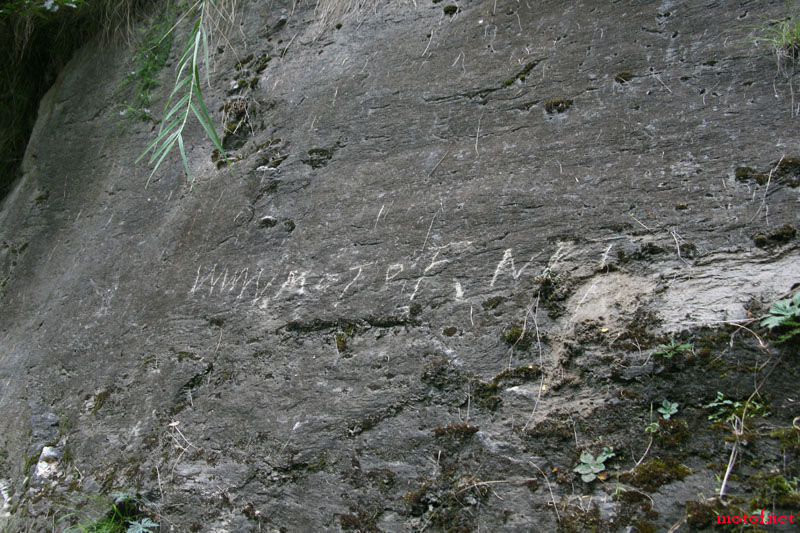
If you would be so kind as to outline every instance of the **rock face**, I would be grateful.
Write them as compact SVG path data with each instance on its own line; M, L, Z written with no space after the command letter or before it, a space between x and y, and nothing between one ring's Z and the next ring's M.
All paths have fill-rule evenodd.
M666 529L680 520L703 526L701 496L713 497L731 454L730 425L710 426L717 391L733 401L746 401L758 383L771 395L747 426L767 428L756 452L739 432L737 477L726 491L760 507L758 478L779 465L786 480L797 474L797 437L792 431L796 345L773 346L724 323L760 314L800 280L797 125L790 88L770 51L746 42L748 29L780 14L784 3L612 2L485 2L390 4L343 18L341 29L323 28L308 5L277 1L240 4L235 28L217 50L206 100L235 164L219 168L199 125L187 129L187 154L195 182L189 187L179 157L173 153L145 189L149 168L133 162L154 135L153 124L119 119L117 89L132 51L86 48L78 53L42 102L21 179L0 210L0 413L0 490L7 529L67 527L70 511L90 514L98 495L121 489L135 495L163 531L583 530ZM584 451L596 458L606 446L617 453L604 464L608 478L585 483L574 471ZM652 411L666 399L680 405L670 420ZM175 72L169 67L162 72L161 106Z

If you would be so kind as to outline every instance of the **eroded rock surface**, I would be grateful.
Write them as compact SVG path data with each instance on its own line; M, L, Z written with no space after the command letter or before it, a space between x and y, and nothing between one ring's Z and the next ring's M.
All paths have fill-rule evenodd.
M116 89L131 51L82 49L44 100L26 156L24 176L0 210L0 412L0 492L8 527L50 523L113 489L139 493L166 531L239 531L584 530L594 523L605 530L666 530L680 520L703 520L685 502L713 496L730 454L729 432L706 419L717 392L744 401L764 378L772 417L759 419L762 439L748 447L729 492L750 502L759 489L747 480L776 467L788 479L799 474L793 426L796 346L760 348L756 337L722 322L748 320L800 282L798 239L784 228L800 226L797 175L779 160L800 155L789 87L770 52L746 42L747 28L780 15L783 2L731 2L722 7L694 2L461 2L456 10L430 3L387 5L343 19L341 29L321 27L310 7L277 1L241 5L230 48L220 42L206 99L236 164L222 168L198 125L192 126L185 141L195 183L189 188L178 155L171 156L145 189L149 169L133 162L154 135L153 124L118 119ZM596 455L606 446L614 448L607 479L584 483L574 471L584 450ZM672 423L653 412L665 398L680 404ZM670 341L693 346L667 359L658 349ZM662 424L654 439L643 429L654 419ZM174 71L163 71L162 104ZM780 179L758 180L780 166ZM782 427L787 439L765 436Z

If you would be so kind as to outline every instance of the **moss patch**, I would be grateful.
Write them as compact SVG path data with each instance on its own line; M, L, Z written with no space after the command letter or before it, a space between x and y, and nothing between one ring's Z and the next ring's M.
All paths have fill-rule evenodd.
M504 300L504 298L500 296L496 296L488 299L481 303L482 307L485 311L489 311L494 309L498 307Z
M623 71L618 73L614 77L614 81L618 83L623 84L627 83L634 78L634 74L628 71Z
M534 335L528 331L524 331L520 328L516 327L512 327L502 335L506 343L516 349L523 350L527 350L531 345L535 339Z
M752 238L756 246L763 248L785 244L790 242L797 237L797 230L791 224L786 224L780 228L771 232L764 232L753 235Z
M781 475L777 473L768 473L762 472L756 474L750 478L749 483L755 490L755 495L749 502L750 508L754 510L765 508L770 509L774 508L787 509L800 509L800 493L797 478L791 484Z
M626 479L632 484L638 487L652 492L656 490L661 486L672 481L681 480L691 473L689 469L671 457L664 460L655 459L641 464L635 468L632 474L621 478Z
M423 482L420 487L405 494L403 501L409 508L413 516L426 516L426 520L432 525L435 530L453 532L469 532L475 530L474 510L489 493L489 488L473 475L459 473L456 469L445 469L439 477L433 480Z
M568 110L573 104L573 100L571 99L559 97L555 97L549 99L544 102L544 108L548 114L562 113Z
M447 15L452 17L453 16L459 11L459 8L455 5L449 5L443 7L443 12Z

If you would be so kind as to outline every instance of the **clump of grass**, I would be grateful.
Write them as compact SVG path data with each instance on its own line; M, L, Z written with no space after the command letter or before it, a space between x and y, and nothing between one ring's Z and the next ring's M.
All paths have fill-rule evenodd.
M129 115L143 119L150 118L149 109L151 103L152 91L160 85L156 77L164 66L168 58L172 43L172 33L169 31L173 23L174 13L173 9L168 9L157 17L152 24L140 31L138 49L133 59L132 69L127 74L117 90L120 90L128 86L133 86L133 97L122 114Z
M755 30L755 36L750 38L751 42L757 45L764 44L772 48L776 56L778 70L788 82L791 95L791 116L800 116L800 109L795 110L795 91L792 80L798 69L798 62L800 62L800 5L787 1L788 13L780 19L771 20L761 27Z
M159 524L153 521L146 511L147 502L141 498L122 492L112 493L112 500L108 504L108 510L105 515L99 518L84 517L65 529L65 533L152 533L159 529ZM77 517L75 512L62 517L58 522L75 521Z
M766 44L773 48L779 59L790 59L796 62L800 57L800 10L798 6L787 2L789 13L782 18L768 21L765 26L757 30L757 35L751 39L754 44Z

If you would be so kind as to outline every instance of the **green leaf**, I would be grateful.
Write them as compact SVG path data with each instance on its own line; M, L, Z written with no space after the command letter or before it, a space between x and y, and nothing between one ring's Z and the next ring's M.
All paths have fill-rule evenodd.
M790 300L786 299L787 300L781 300L775 303L770 309L770 313L774 315L791 316L793 313Z
M170 119L172 115L179 111L184 109L188 102L192 94L186 94L180 99L168 113L163 116L162 121L166 121ZM179 120L184 117L179 117L178 121Z
M160 138L169 134L169 136L165 139L160 147L153 151L151 157L148 162L151 164L157 159L161 156L164 151L169 151L174 144L176 137L180 135L181 133L180 129L178 129L170 134L169 130L165 131L159 138Z
M198 110L192 103L190 106L195 115L216 147L224 157L227 157L221 142L214 128L210 118L201 99L199 99L200 109Z
M203 52L204 64L206 71L206 76L208 85L210 86L210 76L209 57L207 37L206 33L205 28L201 28L202 41L203 47Z
M177 64L176 82L167 100L157 137L146 148L136 161L140 161L145 155L150 154L149 163L155 165L147 181L148 184L166 156L177 144L188 179L192 182L182 134L190 112L195 116L214 145L227 160L225 152L202 97L199 68L201 48L202 45L202 61L206 69L207 79L210 83L209 73L210 69L208 42L208 36L205 25L205 15L209 4L216 9L216 3L212 0L198 0L186 13L197 13Z
M762 320L760 324L763 327L767 327L771 329L777 326L779 326L783 323L783 319L781 317L773 316L768 316Z
M157 528L159 527L158 523L153 522L150 518L146 517L139 521L131 521L128 526L127 533L151 533L152 528Z
M573 471L580 474L587 474L596 472L598 471L594 470L593 465L585 463L583 463L575 467Z
M189 169L188 162L185 151L183 141L181 136L178 136L178 143L179 149L184 166L187 176L191 180L191 174Z
M599 463L603 463L608 459L615 456L616 454L614 453L612 448L606 447L603 451L597 458L597 462Z
M588 452L585 451L581 453L580 457L580 461L583 463L594 463L595 461L594 456L592 455Z
M162 151L163 152L161 156L156 163L146 183L145 187L149 186L149 183L153 176L160 166L163 160L170 151L175 143L174 138L169 144L165 145ZM175 135L176 137L180 137L180 132L176 132Z
M191 82L191 78L190 76L186 76L186 77L175 85L171 94L170 93L169 101L171 101L171 100L175 94L181 90L186 84ZM169 102L168 102L166 106L165 107L169 106Z
M172 124L162 130L154 141L153 140L144 151L139 156L136 161L137 162L142 159L145 155L155 148L170 132L180 121L181 117L174 119ZM153 159L158 156L155 153L150 159L149 163L152 163ZM161 149L157 149L156 153L160 152Z
M597 478L595 474L593 473L589 473L581 476L581 478L584 482L589 483L596 479Z

